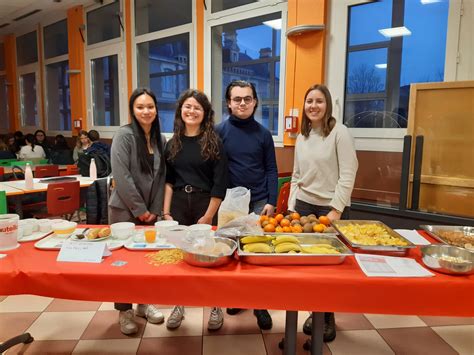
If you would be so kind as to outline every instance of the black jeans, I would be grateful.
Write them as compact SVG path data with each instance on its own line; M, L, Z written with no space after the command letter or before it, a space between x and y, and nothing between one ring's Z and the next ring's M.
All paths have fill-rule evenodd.
M329 206L323 206L313 205L297 199L295 205L295 210L302 216L306 216L310 214L314 214L318 217L324 215L326 215L333 209ZM343 212L340 219L350 219L350 207L345 207Z
M182 225L189 225L196 224L199 219L204 215L208 208L211 197L209 192L194 192L188 193L183 190L175 190L173 193L170 212L174 220L178 221ZM217 225L217 213L213 218L212 225Z

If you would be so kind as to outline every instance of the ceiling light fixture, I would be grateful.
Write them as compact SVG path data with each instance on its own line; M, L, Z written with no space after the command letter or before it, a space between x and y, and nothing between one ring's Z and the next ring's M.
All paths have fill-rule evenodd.
M420 0L421 4L425 5L430 4L441 2L441 0Z
M387 63L382 63L380 64L375 64L375 67L379 69L386 69L387 67Z
M378 30L384 37L388 38L404 36L408 36L412 34L412 32L404 26L400 27L398 27L382 29Z
M281 30L282 26L282 22L281 19L276 19L274 20L264 21L263 24L272 28L276 30Z

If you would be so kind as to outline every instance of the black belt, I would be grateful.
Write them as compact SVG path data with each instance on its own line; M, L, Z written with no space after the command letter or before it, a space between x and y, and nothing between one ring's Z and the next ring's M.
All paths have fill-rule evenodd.
M185 185L185 186L174 188L175 191L184 191L187 193L204 192L208 192L208 191L195 187L191 185Z

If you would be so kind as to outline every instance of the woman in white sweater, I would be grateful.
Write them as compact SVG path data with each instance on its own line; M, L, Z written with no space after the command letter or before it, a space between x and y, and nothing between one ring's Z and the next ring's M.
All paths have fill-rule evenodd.
M26 145L22 147L21 148L18 154L18 157L22 160L27 160L37 158L45 158L46 156L45 152L42 146L38 145L35 145L35 137L31 134L26 134L25 139Z
M326 215L330 220L349 219L350 201L358 166L354 142L346 126L336 121L332 114L332 101L330 93L325 85L312 85L306 92L302 117L301 132L296 141L294 163L288 209L292 211L296 211L303 215L313 214L317 216ZM334 313L325 313L324 342L333 341L336 335ZM311 335L311 316L305 323L304 332Z

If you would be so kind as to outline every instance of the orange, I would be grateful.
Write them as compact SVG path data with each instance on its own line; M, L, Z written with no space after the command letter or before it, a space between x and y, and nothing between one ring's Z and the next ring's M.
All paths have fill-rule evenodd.
M317 233L323 233L325 229L326 228L324 224L315 224L313 227L313 231Z
M272 217L271 217L268 219L269 223L270 223L276 226L277 224L278 226L278 223L276 219Z
M329 226L331 223L330 219L326 216L320 216L319 218L319 222L327 226Z
M301 225L296 224L291 227L292 232L297 233L302 233L303 231L303 229Z
M277 222L279 222L284 218L283 214L278 214L274 217Z
M294 219L299 220L301 218L300 214L296 212L292 212L294 213L290 213L292 214L290 215L292 220L296 220Z
M279 226L278 225L275 229L275 232L281 233L284 232L283 229L283 227Z
M280 226L284 227L286 226L290 226L291 222L288 219L284 218L280 221Z
M275 226L273 224L269 223L264 227L264 231L267 232L275 232Z
M260 222L261 223L268 220L268 216L266 215L261 215L259 220Z
M283 232L288 233L292 232L292 230L290 226L284 226L283 228Z

